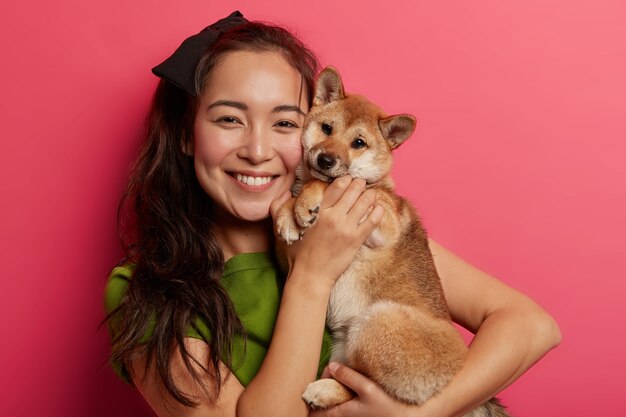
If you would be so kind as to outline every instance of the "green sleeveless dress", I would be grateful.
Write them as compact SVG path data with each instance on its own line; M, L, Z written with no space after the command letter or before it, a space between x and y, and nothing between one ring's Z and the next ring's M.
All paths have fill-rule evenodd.
M233 353L233 373L242 385L246 386L254 377L260 368L269 346L280 303L284 279L278 272L268 253L248 253L234 256L226 262L221 282L233 301L236 312L247 333L246 341L239 337L234 340ZM109 277L105 291L105 310L108 315L120 304L125 294L135 265L126 265L114 268ZM331 350L331 337L326 329L323 336L318 373L318 377L329 361ZM202 339L201 334L209 338L209 333L206 325L200 317L195 322L197 330L190 326L186 333L188 337ZM112 368L123 381L130 382L129 374L122 363L112 363ZM115 331L115 321L109 323L109 332L113 335ZM150 331L144 339L149 341Z

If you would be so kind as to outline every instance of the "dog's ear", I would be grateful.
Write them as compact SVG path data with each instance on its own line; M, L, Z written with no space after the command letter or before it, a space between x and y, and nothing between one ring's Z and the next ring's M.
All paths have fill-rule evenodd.
M391 149L394 149L401 145L404 141L410 137L416 126L416 120L414 116L406 114L401 114L387 117L379 120L378 124L383 136L387 141Z
M337 70L331 66L327 66L319 75L316 81L315 88L315 96L313 100L313 105L315 106L327 104L333 101L344 99L345 95L341 78Z

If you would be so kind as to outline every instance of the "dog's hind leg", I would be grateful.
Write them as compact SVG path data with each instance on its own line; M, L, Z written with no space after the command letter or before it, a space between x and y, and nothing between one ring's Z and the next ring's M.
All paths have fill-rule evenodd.
M480 406L474 409L470 412L464 415L463 417L511 417L504 406L495 398L493 398Z
M414 404L421 404L442 389L463 364L467 349L460 335L451 322L436 318L416 308L392 302L383 301L373 304L362 314L357 317L349 330L346 347L347 365L367 375L379 384L387 392L402 401Z

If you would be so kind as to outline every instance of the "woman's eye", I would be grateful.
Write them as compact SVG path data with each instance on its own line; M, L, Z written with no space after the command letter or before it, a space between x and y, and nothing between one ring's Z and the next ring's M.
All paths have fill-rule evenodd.
M324 134L328 136L330 136L332 133L332 126L328 124L324 123L321 126L321 128Z
M356 138L351 144L352 148L357 149L359 149L364 147L367 145L365 141L364 140L360 138Z
M288 121L284 120L282 121L278 121L280 122L276 123L276 126L283 128L296 128L298 127L295 123Z
M227 124L232 124L239 123L239 121L237 118L230 116L225 116L218 119L217 120L218 123Z

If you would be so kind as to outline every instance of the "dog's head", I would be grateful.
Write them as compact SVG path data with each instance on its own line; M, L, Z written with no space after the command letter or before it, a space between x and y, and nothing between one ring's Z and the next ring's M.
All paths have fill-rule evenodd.
M355 178L363 178L370 185L387 179L392 166L391 152L411 136L415 128L416 118L407 114L386 116L379 107L359 95L346 95L339 73L332 67L328 66L319 74L316 84L313 105L306 119L303 132L304 164L313 178L328 182L340 176L349 175Z

